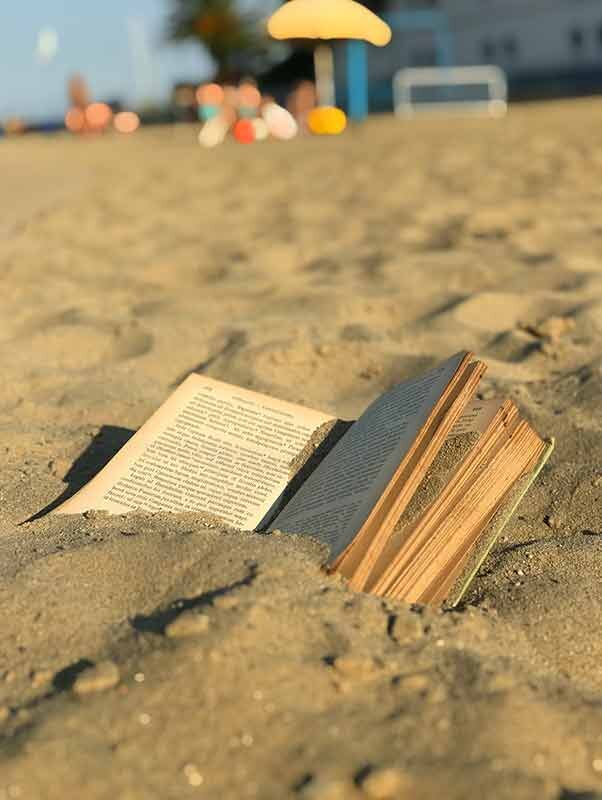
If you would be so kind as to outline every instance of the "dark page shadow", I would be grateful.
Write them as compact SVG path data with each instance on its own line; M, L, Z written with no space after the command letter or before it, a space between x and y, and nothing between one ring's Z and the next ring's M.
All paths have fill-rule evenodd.
M82 488L86 484L103 468L134 434L135 430L109 425L103 425L86 448L73 463L63 479L67 486L59 496L45 507L20 524L32 522L44 516L52 511Z
M340 440L355 422L338 419L327 435L313 453L290 481L286 488L261 521L255 530L261 533L267 532L271 524L309 477Z

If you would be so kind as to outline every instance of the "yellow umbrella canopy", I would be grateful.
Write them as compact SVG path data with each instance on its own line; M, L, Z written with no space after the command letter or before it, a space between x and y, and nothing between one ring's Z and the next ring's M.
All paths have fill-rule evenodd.
M377 46L385 46L391 40L391 29L383 20L364 6L354 0L288 0L268 19L268 32L274 39L307 38L330 39L360 39L365 40Z

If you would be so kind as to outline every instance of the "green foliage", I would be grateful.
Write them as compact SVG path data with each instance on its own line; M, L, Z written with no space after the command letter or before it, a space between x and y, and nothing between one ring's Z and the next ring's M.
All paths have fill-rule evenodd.
M218 70L218 79L226 79L236 72L254 70L266 47L265 37L261 30L258 18L252 14L242 12L234 0L171 0L173 7L168 19L168 37L174 41L197 40L205 46L216 63Z

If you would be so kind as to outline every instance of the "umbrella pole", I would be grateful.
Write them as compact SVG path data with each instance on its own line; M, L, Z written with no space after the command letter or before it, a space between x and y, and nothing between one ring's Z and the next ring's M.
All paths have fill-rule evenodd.
M349 118L355 121L362 121L367 117L369 109L369 91L368 86L366 48L363 41L351 40L347 44L346 63L347 73L346 77L347 83L347 101Z
M314 64L317 101L319 106L335 106L334 62L332 48L328 45L324 44L320 44L315 47L314 54Z

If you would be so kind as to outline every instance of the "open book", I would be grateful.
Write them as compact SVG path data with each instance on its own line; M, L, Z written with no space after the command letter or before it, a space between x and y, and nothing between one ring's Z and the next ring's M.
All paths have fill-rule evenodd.
M197 511L214 523L261 531L279 530L314 536L329 547L328 567L345 575L354 589L414 602L456 604L513 510L551 452L553 442L541 440L510 400L475 401L478 384L486 366L463 351L420 377L400 383L377 398L355 422L345 422L316 411L195 374L189 376L148 421L88 484L56 509L56 513L79 513L93 508L119 514L132 510Z

